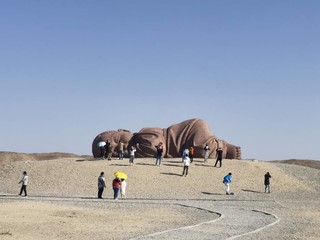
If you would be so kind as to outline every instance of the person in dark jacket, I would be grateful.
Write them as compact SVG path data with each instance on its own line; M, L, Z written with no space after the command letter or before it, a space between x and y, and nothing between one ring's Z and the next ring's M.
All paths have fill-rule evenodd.
M163 143L161 142L156 146L157 152L156 161L155 165L157 165L161 166L161 164L163 157L162 158L163 150Z
M265 193L270 193L270 180L271 176L269 172L267 172L264 176Z
M214 167L216 167L218 162L220 163L220 168L222 165L222 158L223 150L220 148L219 147L216 151L217 157Z

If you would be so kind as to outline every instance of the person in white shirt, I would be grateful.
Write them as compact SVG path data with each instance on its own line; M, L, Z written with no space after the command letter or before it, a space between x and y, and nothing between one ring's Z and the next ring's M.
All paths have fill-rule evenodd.
M184 159L183 157L183 161L184 163L182 176L186 176L186 177L188 176L188 172L190 163L190 159L188 155L185 155Z
M100 150L100 159L104 159L105 153L105 148L106 142L102 141L101 140L98 144L98 146Z
M135 147L131 146L129 150L130 157L129 160L129 165L133 165L134 164L134 160L136 149Z
M20 197L24 191L25 196L27 196L27 191L28 179L27 172L25 171L23 172L23 176L22 178L19 182L20 185L20 183L22 184L21 186L20 195L19 193Z
M121 179L121 187L120 188L121 198L124 199L126 198L126 191L127 183L125 179Z
M183 161L183 160L187 154L189 157L189 150L187 147L183 149L182 158L182 163Z

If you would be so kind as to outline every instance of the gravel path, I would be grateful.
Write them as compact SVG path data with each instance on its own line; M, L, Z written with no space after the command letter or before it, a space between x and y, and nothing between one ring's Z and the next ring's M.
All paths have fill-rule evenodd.
M121 202L123 208L127 210L134 209L138 212L144 210L146 205L152 205L156 208L168 207L172 208L179 208L188 213L192 213L192 221L187 222L182 226L176 223L173 225L159 225L159 228L152 229L152 233L139 233L125 234L121 237L116 232L116 236L108 235L108 239L191 239L226 239L234 239L246 236L263 230L279 222L279 218L274 215L258 209L253 208L252 204L247 204L247 201L233 201L223 200L215 201L199 200L195 201L167 200L127 200ZM0 196L0 203L16 201L48 202L60 205L65 205L97 209L103 207L101 200L78 198L44 197L29 197L22 200L20 197L12 196ZM118 204L111 200L105 200L102 203L110 205L114 209L118 208ZM276 206L279 204L272 201L267 202L268 206Z

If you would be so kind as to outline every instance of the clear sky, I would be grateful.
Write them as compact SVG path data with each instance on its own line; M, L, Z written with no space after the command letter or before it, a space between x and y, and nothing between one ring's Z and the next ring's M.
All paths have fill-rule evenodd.
M213 134L231 143L242 147L242 157L266 160L295 158L320 160L320 0L273 0L269 1L249 0L232 0L228 1L212 0L126 0L120 1L90 0L0 0L0 108L0 151L30 152L67 152L79 154L91 154L91 142L101 132L123 128L135 132L144 127L165 127L192 118L201 118L207 121Z

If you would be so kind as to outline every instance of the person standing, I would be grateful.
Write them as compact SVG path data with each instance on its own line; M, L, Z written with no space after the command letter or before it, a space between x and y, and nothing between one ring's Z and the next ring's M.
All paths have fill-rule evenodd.
M188 155L185 155L183 159L183 161L184 163L182 176L188 177L186 176L188 176L188 172L190 163L190 159Z
M103 147L105 147L105 151L104 154L105 158L109 160L108 158L110 150L110 145L111 145L108 139L106 142L106 145Z
M98 178L98 198L101 199L102 199L102 195L104 190L105 187L106 189L106 185L104 176L104 172L101 172L100 176Z
M271 176L269 172L267 172L264 176L265 193L270 193L270 180Z
M222 160L223 150L219 147L216 151L217 157L214 167L216 167L218 162L220 163L220 168L222 165Z
M105 148L106 142L102 141L101 140L98 144L98 146L100 150L100 159L104 159L105 153Z
M130 154L129 159L129 165L133 165L134 163L134 161L136 149L134 146L131 146L129 150L129 156Z
M27 172L25 171L23 172L23 176L22 178L19 182L19 185L21 182L21 187L19 195L21 196L24 191L25 197L27 196L27 191L28 179Z
M118 144L118 150L119 160L123 160L124 156L124 150L125 144L120 140Z
M114 193L114 200L118 200L119 196L120 189L121 185L121 182L119 178L115 178L112 183L112 185Z
M126 191L127 183L125 179L121 179L121 188L120 186L121 199L125 199L126 197Z
M189 155L189 150L186 146L186 144L184 150L183 148L182 157L182 163L186 155L190 156Z
M190 163L194 162L193 161L194 152L194 148L195 147L191 146L189 148L189 153Z
M114 148L111 144L112 143L108 143L110 144L108 158L109 162L112 158L112 156Z
M157 152L156 162L155 165L158 165L158 163L160 167L161 165L162 160L163 148L163 143L161 142L156 146Z
M210 151L210 149L207 143L204 148L205 154L204 159L204 163L206 163L209 157Z
M226 189L226 195L231 195L230 188L230 184L232 180L232 173L230 172L231 173L227 173L229 174L225 176L223 180L225 191Z

